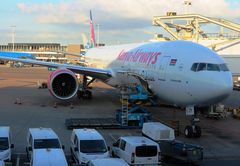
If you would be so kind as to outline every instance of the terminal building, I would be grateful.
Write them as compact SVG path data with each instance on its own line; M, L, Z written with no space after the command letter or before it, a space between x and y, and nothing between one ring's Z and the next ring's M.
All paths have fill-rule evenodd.
M58 43L14 43L9 43L6 45L0 45L0 51L4 52L5 51L11 51L29 53L31 54L39 60L49 61L65 63L69 62L72 63L76 63L80 60L79 55L81 55L84 51L85 53L84 46L81 44L70 44L66 46L64 46Z

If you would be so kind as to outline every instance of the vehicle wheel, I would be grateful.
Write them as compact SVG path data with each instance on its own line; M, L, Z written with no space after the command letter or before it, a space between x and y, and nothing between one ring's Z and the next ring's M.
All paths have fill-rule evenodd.
M113 151L112 153L112 157L115 158L116 157Z
M73 156L73 152L71 147L70 149L70 152L72 161L75 162L75 160Z
M168 156L164 156L166 155L162 156L162 161L166 163L170 160L170 157Z
M192 126L188 126L190 125L186 126L184 131L185 137L190 138L193 136L193 131Z
M199 126L195 126L195 131L194 136L197 138L201 137L201 127Z
M30 163L29 153L27 147L26 147L27 159Z

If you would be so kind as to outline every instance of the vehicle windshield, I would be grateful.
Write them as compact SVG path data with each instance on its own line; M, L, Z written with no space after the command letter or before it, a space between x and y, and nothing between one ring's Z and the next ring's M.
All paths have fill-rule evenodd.
M136 156L139 157L152 157L157 156L157 146L139 146L137 147L136 148Z
M107 148L104 141L102 140L81 140L80 143L80 151L83 153L103 153L107 152Z
M9 149L9 145L8 138L6 137L0 137L0 150L5 150Z
M37 149L45 149L50 148L48 149L55 148L61 148L60 145L59 140L57 139L38 139L34 140L34 148Z

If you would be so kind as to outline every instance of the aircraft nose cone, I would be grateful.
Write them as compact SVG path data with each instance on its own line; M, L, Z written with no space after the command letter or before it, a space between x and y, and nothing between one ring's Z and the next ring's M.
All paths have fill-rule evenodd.
M224 79L220 79L216 85L215 86L217 87L215 87L217 90L218 98L223 99L224 99L229 96L232 92L233 91L233 87L232 76L227 75L227 76L224 77Z

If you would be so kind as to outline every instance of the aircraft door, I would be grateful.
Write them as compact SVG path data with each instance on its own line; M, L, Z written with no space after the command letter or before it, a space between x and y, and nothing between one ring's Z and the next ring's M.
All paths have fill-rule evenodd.
M158 76L158 80L160 80L165 81L166 77L166 70L169 64L170 58L170 56L163 56L160 60Z

